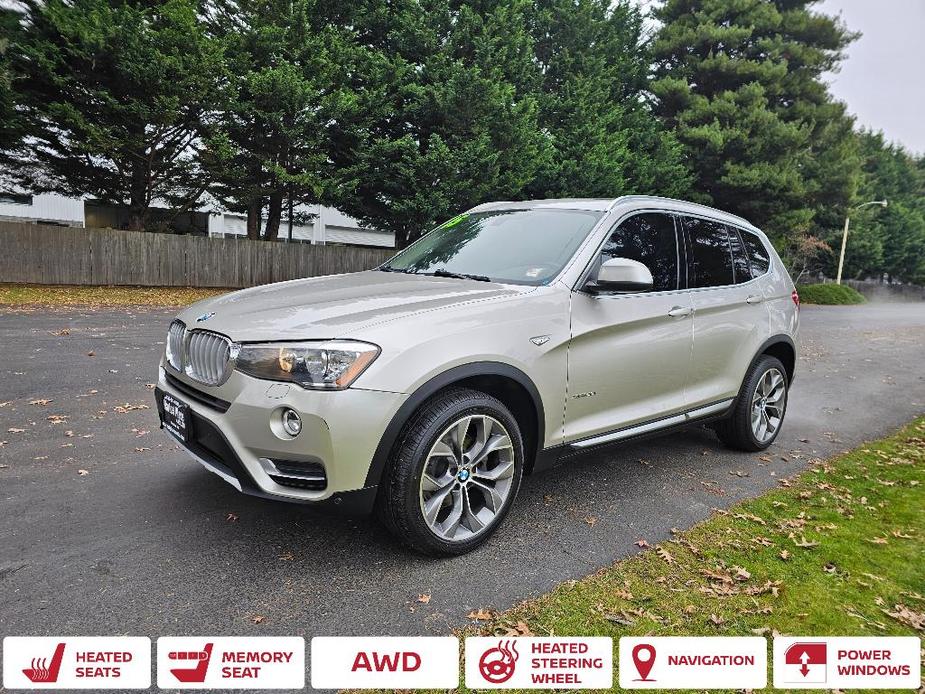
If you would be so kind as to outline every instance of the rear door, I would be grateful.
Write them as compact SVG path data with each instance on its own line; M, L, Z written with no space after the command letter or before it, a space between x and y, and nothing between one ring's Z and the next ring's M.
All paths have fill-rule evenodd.
M746 370L756 352L768 335L769 320L760 283L752 277L748 258L737 229L713 220L685 215L680 217L688 250L688 279L694 312L692 359L687 394L691 407L703 406L733 398L737 394Z
M565 416L565 438L574 440L667 415L685 409L684 387L687 380L692 338L691 302L682 280L683 260L674 215L661 212L642 212L627 218L612 231L591 266L588 275L594 277L602 261L616 257L624 257L643 262L652 272L655 287L647 292L592 294L580 289L571 294L571 339L568 358L568 388Z

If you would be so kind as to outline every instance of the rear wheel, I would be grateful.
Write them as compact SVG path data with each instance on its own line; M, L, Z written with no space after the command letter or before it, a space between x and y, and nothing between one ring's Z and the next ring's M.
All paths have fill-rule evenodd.
M777 358L764 354L754 364L747 375L733 411L728 418L714 425L717 435L727 446L746 451L758 451L766 449L776 439L782 425L787 404L789 386L785 367Z
M378 513L388 528L403 542L418 551L429 554L456 555L470 551L484 542L495 530L509 511L519 489L523 466L523 443L516 420L502 403L489 395L469 389L454 388L436 396L421 407L406 427L392 454L378 501Z

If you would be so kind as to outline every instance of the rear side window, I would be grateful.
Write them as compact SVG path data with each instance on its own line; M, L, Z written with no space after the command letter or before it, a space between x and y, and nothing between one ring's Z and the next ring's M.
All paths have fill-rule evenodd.
M748 259L737 229L733 227L727 227L732 253L735 283L738 284L750 281L752 278Z
M734 284L734 274L732 257L727 230L725 225L712 221L690 217L684 217L683 222L690 238L692 255L691 262L692 287L701 287L725 286Z
M752 277L756 278L764 274L768 271L770 264L770 254L761 239L756 235L746 231L741 231L741 235L750 262Z
M677 242L673 217L667 214L657 213L642 213L625 220L611 235L604 245L601 254L602 261L617 257L627 258L641 262L648 267L653 277L653 291L675 290L678 286L678 257Z

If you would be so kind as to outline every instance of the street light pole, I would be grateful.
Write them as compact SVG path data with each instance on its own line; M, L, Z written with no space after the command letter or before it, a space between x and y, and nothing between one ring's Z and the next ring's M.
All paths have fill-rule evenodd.
M850 222L850 211L857 210L869 205L879 205L885 208L888 204L888 200L876 200L862 204L850 209L846 216L840 253L836 282L836 284L841 284L842 275Z

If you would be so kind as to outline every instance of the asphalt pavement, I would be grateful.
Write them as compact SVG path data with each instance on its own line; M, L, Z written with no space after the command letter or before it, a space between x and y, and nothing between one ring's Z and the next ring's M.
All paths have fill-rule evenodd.
M502 528L483 548L458 559L428 559L403 550L373 520L330 517L311 509L245 497L194 462L159 429L151 389L172 310L0 310L0 635L394 635L446 634L465 623L471 609L507 607L638 551L633 542L643 538L652 544L741 499L759 494L808 464L887 433L925 411L925 303L803 308L802 352L782 434L766 456L728 452L703 428L606 450L526 479L516 505Z

